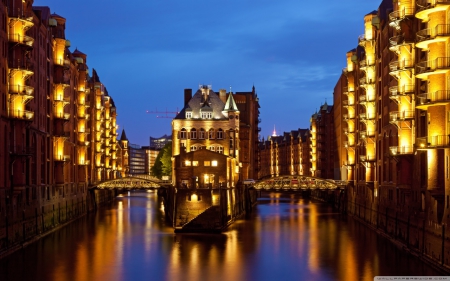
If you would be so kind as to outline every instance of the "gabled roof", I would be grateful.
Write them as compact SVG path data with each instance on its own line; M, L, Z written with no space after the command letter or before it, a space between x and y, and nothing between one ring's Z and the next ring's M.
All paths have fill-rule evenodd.
M177 115L174 119L185 119L186 111L192 111L192 117L195 118L199 117L201 111L212 111L213 117L215 120L220 119L229 119L224 116L222 112L225 105L217 93L209 89L206 89L207 98L205 98L200 88L192 97L181 111Z

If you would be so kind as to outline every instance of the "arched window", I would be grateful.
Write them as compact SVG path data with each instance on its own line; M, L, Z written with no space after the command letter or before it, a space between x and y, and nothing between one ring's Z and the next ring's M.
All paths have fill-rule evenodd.
M193 128L192 130L191 128L190 137L192 139L197 139L197 132L195 128Z
M217 134L217 139L223 139L223 130L222 129L218 129Z
M199 139L205 139L206 133L204 129L202 127L199 132Z
M208 138L210 139L214 139L215 138L214 135L214 129L210 129L209 131L209 135Z
M180 139L186 139L187 137L187 132L185 128L182 128L180 132Z

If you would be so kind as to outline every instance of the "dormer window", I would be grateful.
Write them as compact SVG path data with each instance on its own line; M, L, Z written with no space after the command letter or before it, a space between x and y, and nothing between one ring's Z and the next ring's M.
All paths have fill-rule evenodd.
M185 113L185 118L187 119L191 119L192 117L192 112L188 111Z
M201 118L204 119L211 119L212 117L212 112L208 112L208 111L206 112L202 112L201 114Z

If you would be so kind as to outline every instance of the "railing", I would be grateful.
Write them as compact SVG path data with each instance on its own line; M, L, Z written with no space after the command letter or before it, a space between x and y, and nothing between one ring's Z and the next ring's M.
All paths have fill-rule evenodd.
M429 9L431 9L437 6L438 5L450 5L450 1L446 0L416 0L416 4L418 8L418 10L417 12Z
M348 106L348 100L343 100L345 101L342 101L343 106Z
M371 66L375 65L375 60L370 60L366 59L368 60L361 60L360 62L360 66L361 68L369 66Z
M414 150L414 147L412 146L389 146L390 154L394 156L397 155L404 155L413 154Z
M429 148L446 147L450 146L450 135L434 135L436 136L421 137L416 139L416 146L419 148Z
M393 47L407 43L413 43L413 40L407 40L403 34L389 38L390 46Z
M9 93L15 94L14 93L27 95L29 96L33 96L34 94L34 87L23 85L11 85L11 83L8 87Z
M55 155L54 160L57 161L61 161L65 162L70 160L70 155Z
M414 111L410 110L406 111L399 111L391 112L390 115L390 122L403 121L403 120L412 119L414 118Z
M389 87L390 97L400 96L398 95L403 95L414 92L414 85L406 84L408 85L396 86Z
M32 72L33 72L34 64L29 61L26 61L18 59L16 60L9 60L8 63L9 68L13 69L26 70Z
M421 104L426 104L436 102L446 101L450 101L450 90L440 90L435 92L419 94L418 97L420 105Z
M18 43L26 45L30 47L32 47L34 43L34 38L30 37L31 36L24 35L17 33L13 33L8 36L9 41Z
M35 152L33 148L27 146L15 145L10 145L9 148L9 153L15 155L33 155Z
M55 115L54 116L59 119L69 120L70 116L70 113L65 113L59 112L61 113L55 113Z
M361 121L370 120L375 119L375 113L360 113L359 117Z
M360 157L360 161L363 162L369 162L377 160L375 158L375 156L371 155L361 155Z
M414 8L403 8L403 9L392 12L389 14L389 18L390 22L401 20L409 16L413 16L414 14Z
M25 110L10 110L9 112L9 116L10 118L26 120L29 121L33 120L34 116L34 112Z
M70 67L70 60L66 59L57 59L53 62L57 65L61 66Z
M389 63L389 67L391 72L395 71L406 70L414 67L414 61L406 60L400 60L402 61L397 61Z
M417 42L420 42L433 39L439 36L450 36L450 25L448 24L439 24L435 26L436 27L421 30L416 33L416 36Z
M371 138L375 136L375 131L361 131L359 132L360 138L360 139Z
M430 72L432 72L439 69L446 69L450 67L450 57L440 57L433 60L428 61L424 61L416 64L416 74L420 74Z

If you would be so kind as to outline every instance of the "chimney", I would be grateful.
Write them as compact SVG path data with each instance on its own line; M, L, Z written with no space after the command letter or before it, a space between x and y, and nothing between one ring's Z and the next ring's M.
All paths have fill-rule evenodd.
M184 98L185 104L186 106L191 99L192 99L192 89L184 89Z
M227 101L226 96L226 90L224 89L220 89L219 92L219 96L221 101L225 104L226 104L226 99Z

